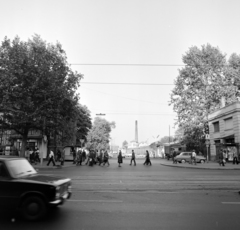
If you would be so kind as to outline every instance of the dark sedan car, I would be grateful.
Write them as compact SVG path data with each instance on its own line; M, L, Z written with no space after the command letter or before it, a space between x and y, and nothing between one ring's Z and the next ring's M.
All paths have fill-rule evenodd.
M38 174L28 161L24 158L12 157L0 157L0 208L3 210L9 209L15 211L19 211L25 219L30 220L36 220L42 218L46 213L48 207L53 206L57 206L63 204L65 200L70 198L71 194L71 179L53 176L44 175Z

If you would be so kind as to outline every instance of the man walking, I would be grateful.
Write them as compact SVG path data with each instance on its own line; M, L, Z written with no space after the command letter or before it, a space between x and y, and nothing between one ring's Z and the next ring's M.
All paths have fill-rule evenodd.
M132 151L132 155L130 163L131 166L132 164L132 160L134 162L134 166L136 166L135 155L135 153L133 149Z
M51 149L49 156L49 160L47 164L48 167L51 162L52 162L54 167L55 165L54 154L52 150Z
M196 154L195 150L193 150L192 155L192 159L194 164L196 165Z

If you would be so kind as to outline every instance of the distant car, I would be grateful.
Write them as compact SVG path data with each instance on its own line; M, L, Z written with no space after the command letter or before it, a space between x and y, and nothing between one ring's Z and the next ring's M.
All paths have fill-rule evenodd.
M125 158L131 158L132 156L131 152L130 155L128 152L126 155L125 153Z
M135 158L145 158L146 156L147 155L139 154L135 156L137 157Z
M4 210L8 209L12 211L19 211L25 219L33 221L40 219L46 215L47 209L51 206L57 206L63 204L65 200L70 198L71 194L71 179L61 177L44 175L38 174L36 170L32 166L25 158L13 157L6 157L0 156L0 209Z
M183 163L188 162L190 162L192 152L183 152L181 153L173 159L175 159L175 161ZM197 155L196 158L196 162L199 163L204 163L206 162L206 158L202 156Z

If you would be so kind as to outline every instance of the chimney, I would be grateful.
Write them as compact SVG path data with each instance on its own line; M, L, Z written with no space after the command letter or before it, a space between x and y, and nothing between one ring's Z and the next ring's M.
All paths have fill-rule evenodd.
M138 144L138 124L136 120L135 123L135 140Z

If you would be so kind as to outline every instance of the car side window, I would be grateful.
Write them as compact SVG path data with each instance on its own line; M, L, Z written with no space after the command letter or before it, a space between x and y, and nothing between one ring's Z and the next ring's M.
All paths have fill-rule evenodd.
M6 177L4 178L8 177L8 173L3 163L1 161L0 163L0 177Z

